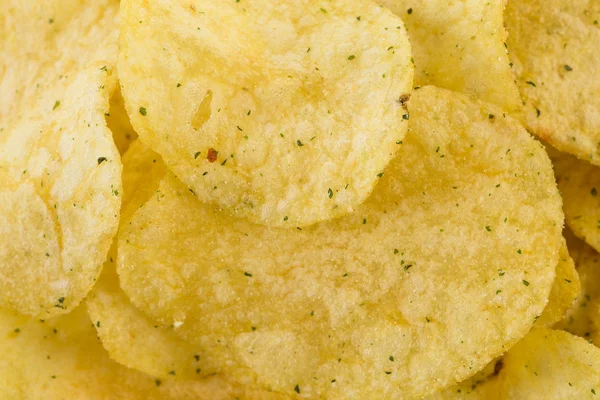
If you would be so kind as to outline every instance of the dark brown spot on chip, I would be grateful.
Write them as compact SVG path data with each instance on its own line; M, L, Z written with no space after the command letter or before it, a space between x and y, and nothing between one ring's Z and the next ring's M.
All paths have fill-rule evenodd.
M218 151L217 151L213 148L209 148L207 156L207 160L211 163L214 163L217 159Z

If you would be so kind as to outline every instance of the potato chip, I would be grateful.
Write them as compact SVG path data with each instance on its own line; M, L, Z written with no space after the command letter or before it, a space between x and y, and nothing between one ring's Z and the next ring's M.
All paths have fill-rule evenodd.
M409 117L406 105L414 81L409 42L401 20L372 2L332 0L325 3L313 0L271 2L266 0L247 2L200 0L144 2L137 0L122 1L119 71L126 104L133 126L145 143L162 155L169 168L191 188L199 199L226 209L229 213L265 225L300 227L348 213L367 198L389 162L394 157L405 134Z
M437 1L425 0L377 0L378 3L388 8L404 20L411 44L415 63L415 85L433 85L472 95L482 100L498 105L506 111L517 113L522 105L509 63L508 53L505 43L507 34L503 24L503 13L505 0L482 1L478 0Z
M415 92L410 102L411 128L400 154L390 166L367 202L344 218L296 230L263 227L225 215L215 207L201 203L171 174L165 175L157 192L123 228L119 240L118 270L124 290L136 306L202 349L201 358L233 378L285 393L336 398L375 398L420 396L463 379L484 366L527 332L543 309L551 287L561 245L562 209L549 159L543 149L516 121L504 116L498 108L477 103L449 91L428 87Z
M579 160L573 156L559 152L547 146L548 153L553 161L557 182L563 198L563 207L567 224L573 233L595 248L600 250L600 169L592 164Z
M479 374L475 377L428 398L426 400L443 399L520 400L535 399L575 399L594 398L600 391L600 349L580 338L563 331L538 328L533 330L518 343L501 359L496 361L486 368L487 375Z
M121 184L121 160L103 115L108 109L110 88L117 84L110 72L99 63L71 77L72 82L55 106L40 113L29 114L0 135L0 225L0 266L0 305L30 315L45 317L69 311L78 304L91 288L100 271L118 225Z
M580 281L573 260L569 254L566 243L565 242L561 248L559 262L556 268L556 275L546 307L540 317L536 322L536 326L540 327L549 327L562 320L578 298L581 290Z
M87 309L104 347L112 359L120 364L163 380L168 379L199 379L201 360L195 348L182 340L172 332L173 327L165 328L159 326L131 304L129 300L120 288L115 269L116 253L116 245L110 251L100 279L86 300ZM160 179L155 179L156 174L164 174L166 169L160 157L138 141L133 141L123 160L124 167L123 176L124 186L122 223L127 223L130 215L142 205L156 190ZM209 376L194 384L194 394L203 394L204 398L212 400L237 398L249 400L254 399L282 399L288 396L253 389L245 386L233 384L221 376Z
M592 56L600 45L600 3L596 1L546 0L514 0L508 2L505 15L505 21L509 35L508 43L513 69L524 104L525 121L528 129L561 151L573 154L579 158L600 165L600 78L600 58Z
M595 250L573 235L574 234L567 235L569 250L573 257L580 277L582 290L577 302L573 306L568 315L557 327L564 329L574 334L593 341L596 345L600 345L600 256Z
M17 119L31 110L44 112L63 100L59 97L72 82L78 71L85 68L92 62L103 60L111 65L115 65L117 50L118 22L117 18L119 2L115 0L72 1L68 0L3 0L0 4L0 129L7 129L10 120Z
M118 149L121 154L124 154L128 148L131 142L137 138L137 134L132 127L124 105L124 101L120 90L117 90L112 96L110 100L110 109L106 116L106 119L108 127L113 133L113 138Z
M0 328L3 332L0 342L0 350L3 355L0 361L0 398L5 399L57 400L62 399L84 399L89 400L120 399L124 400L139 399L175 400L188 399L214 399L194 382L175 382L153 378L121 366L109 360L108 356L98 340L93 326L85 311L85 307L81 306L76 308L72 313L48 320L30 319L4 310L0 312Z

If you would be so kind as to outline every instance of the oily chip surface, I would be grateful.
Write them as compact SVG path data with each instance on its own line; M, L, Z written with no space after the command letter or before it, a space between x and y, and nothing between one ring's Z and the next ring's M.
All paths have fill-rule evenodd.
M521 107L521 101L511 68L505 43L507 36L503 23L504 0L481 1L477 0L377 0L377 3L389 8L405 22L411 45L415 64L415 85L433 85L471 95L481 100L497 105L506 111L517 114Z
M525 123L528 129L560 151L566 152L600 166L600 58L593 56L600 45L600 3L596 1L544 0L510 0L505 11L505 22L509 33L508 44L518 87L524 102Z
M406 107L413 81L410 46L402 21L390 12L370 2L334 0L330 1L302 0L236 2L227 0L155 1L128 0L121 2L121 23L119 70L125 101L132 124L142 141L162 156L170 169L191 188L200 200L219 206L232 215L270 226L300 227L349 213L365 200L396 153L406 132L409 117Z
M257 383L266 388L292 394L341 398L372 396L382 398L421 396L467 378L523 336L542 312L550 292L560 254L563 213L550 162L543 148L519 124L494 107L479 104L452 92L430 87L416 91L410 102L411 128L400 154L388 168L368 201L347 217L296 230L268 228L227 216L216 208L199 202L171 173L164 176L156 194L124 226L119 239L117 268L123 289L138 308L166 326L178 326L174 331L203 350L200 356L237 381Z

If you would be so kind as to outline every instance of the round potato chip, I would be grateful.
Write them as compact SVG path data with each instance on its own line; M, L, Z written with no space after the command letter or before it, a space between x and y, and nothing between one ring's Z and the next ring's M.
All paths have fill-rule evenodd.
M507 34L503 24L504 0L481 1L477 0L377 0L378 3L388 8L404 20L410 40L415 63L415 85L434 85L474 96L481 100L495 104L512 113L520 112L521 102L518 90L509 64L508 51L505 43Z
M216 207L201 203L170 173L164 176L158 191L123 228L119 240L118 270L124 290L136 306L201 349L201 360L241 382L253 382L284 393L337 398L399 398L423 395L466 378L523 336L541 313L550 292L561 244L562 215L560 199L549 160L542 147L515 121L495 107L476 103L461 95L430 87L416 91L410 102L411 128L400 154L388 168L368 201L347 217L296 230L269 228L230 217Z
M77 72L85 68L92 62L103 60L108 63L108 68L115 65L118 47L118 18L119 0L3 0L0 4L0 130L7 129L9 122L22 116L32 110L43 112L62 100L60 96L72 82Z
M525 121L529 130L558 149L600 166L600 58L592 56L600 45L600 3L596 1L546 0L514 0L508 2L505 15L505 22L509 35L508 44L518 87L524 102Z
M122 365L132 368L163 380L170 379L202 379L192 387L200 399L220 400L228 400L236 398L249 400L258 399L282 399L286 396L264 391L233 383L221 376L200 377L200 357L194 347L184 341L172 332L173 327L165 328L159 326L131 304L129 300L120 288L115 269L116 253L116 246L113 246L105 263L101 277L86 299L88 313L110 358ZM124 187L122 223L126 224L131 214L147 201L150 196L155 193L160 179L154 178L155 174L164 174L165 170L164 164L158 155L138 141L133 141L123 159L123 175Z
M586 341L567 332L542 328L535 328L500 359L493 362L481 373L476 376L433 396L427 397L427 400L446 399L517 400L538 399L593 399L600 391L600 350Z
M110 360L97 337L92 323L85 312L85 307L81 306L69 314L46 320L32 319L14 314L5 310L0 310L0 328L1 332L0 349L3 355L0 361L0 398L5 399L58 400L69 399L104 400L108 399L115 400L150 399L163 400L232 400L231 392L226 392L228 383L217 376L201 382L158 379L124 367ZM277 398L254 396L247 400L272 399Z
M54 106L49 109L28 114L0 135L0 243L0 306L10 308L25 314L44 317L69 311L76 306L92 287L98 275L118 226L121 184L121 161L104 117L108 109L110 88L116 86L116 78L99 63L69 78L71 83Z
M563 206L566 223L574 234L596 249L600 249L600 168L570 155L559 152L547 146L548 153L553 163L557 182L563 198Z
M556 326L560 328L582 337L588 340L592 340L596 345L600 345L600 256L593 248L589 246L569 232L566 232L569 246L569 250L574 259L581 282L581 293L576 303L574 304L566 318Z
M575 268L574 262L569 253L565 242L561 247L559 263L556 267L556 275L546 307L540 317L536 322L536 326L541 327L549 327L562 320L565 315L569 312L580 295L581 287L578 273Z
M122 19L119 60L119 70L126 105L133 125L141 140L162 155L168 167L190 187L199 199L226 209L228 213L265 225L300 227L348 213L367 198L389 162L394 157L405 134L409 116L405 106L414 82L410 48L402 20L371 2L332 0L325 3L314 0L257 1L247 2L201 0L148 2L127 0L121 4Z

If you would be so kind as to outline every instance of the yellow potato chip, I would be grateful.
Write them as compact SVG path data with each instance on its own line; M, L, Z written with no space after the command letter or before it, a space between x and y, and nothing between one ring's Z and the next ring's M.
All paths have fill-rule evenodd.
M2 333L0 344L0 398L5 399L56 400L69 399L104 400L108 399L121 400L144 399L169 400L199 400L232 399L221 394L222 383L215 378L212 385L200 385L196 382L175 381L154 378L126 368L111 361L97 338L95 330L82 305L69 314L47 320L29 319L4 310L0 311L0 329Z
M111 72L98 63L69 78L71 82L54 107L27 115L0 135L0 243L0 306L16 310L24 314L44 317L69 311L78 304L91 288L98 275L118 226L121 184L121 161L104 117L108 109L110 87L115 87L116 81Z
M300 227L348 213L367 198L389 162L394 157L405 134L409 117L405 104L412 88L413 70L409 43L401 20L372 2L332 0L325 3L315 0L255 1L247 2L200 0L147 2L128 0L121 4L122 19L119 60L119 71L127 108L133 125L141 140L162 155L169 168L191 188L199 199L226 209L228 213L265 225Z
M508 53L505 43L507 35L503 22L504 0L481 1L477 0L458 0L454 1L436 0L377 0L378 3L388 8L404 20L411 44L415 65L415 85L433 85L472 95L482 100L498 105L506 111L515 113L520 110L521 102L519 94L509 63Z
M566 222L573 233L585 241L596 249L600 249L600 168L584 161L579 160L575 157L555 150L547 146L548 153L553 161L556 179L563 198L563 206Z
M456 399L505 400L550 399L593 399L600 391L600 350L583 339L562 331L539 328L534 329L500 359L489 365L484 372L460 384L447 389L439 394L428 397L427 400Z
M0 4L0 129L7 129L10 120L16 119L31 110L42 112L53 107L58 102L63 101L60 96L72 82L78 71L87 67L92 62L103 60L111 67L115 64L117 54L118 18L119 0L107 0L76 1L68 0L3 0Z
M375 398L420 396L465 379L523 336L541 313L550 292L560 248L563 215L551 165L543 148L517 123L495 107L479 104L452 92L430 87L416 91L409 104L412 126L399 155L386 171L369 200L347 217L296 230L265 227L227 216L216 207L201 203L171 173L165 175L155 196L136 212L120 233L117 265L123 289L136 306L201 349L201 358L237 381L256 382L269 389L304 396Z
M569 249L575 262L576 266L581 282L581 294L565 319L556 326L574 334L593 341L596 345L600 345L600 255L592 248L576 237L572 234L567 234Z
M116 253L116 245L110 251L100 279L86 299L88 313L110 358L122 365L138 370L160 379L199 379L203 362L195 348L181 339L172 332L173 327L166 328L159 326L131 304L129 300L120 288L115 269ZM133 141L123 160L124 167L123 174L124 188L122 222L126 224L131 214L145 202L156 190L160 179L155 178L156 174L163 174L166 170L160 156L149 149L138 141ZM211 400L240 398L248 400L255 399L282 399L288 396L253 389L246 386L234 384L220 376L209 376L194 385L195 394L203 393L203 397Z
M124 105L124 101L120 90L117 90L112 96L110 100L110 109L106 116L106 119L108 127L113 133L113 138L118 149L121 154L124 154L128 148L131 142L137 138L137 134L132 127Z
M600 45L600 3L596 1L544 0L510 0L506 8L505 21L509 33L508 44L513 68L524 104L525 121L528 129L561 151L573 154L579 158L600 165L600 78L600 58L593 56Z
M561 248L559 262L556 268L556 275L546 307L540 317L536 322L536 326L541 327L549 327L562 320L578 298L581 290L580 281L573 260L569 254L566 243L565 242Z

